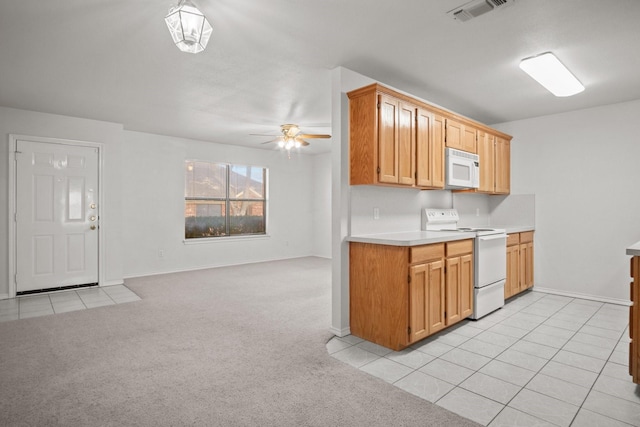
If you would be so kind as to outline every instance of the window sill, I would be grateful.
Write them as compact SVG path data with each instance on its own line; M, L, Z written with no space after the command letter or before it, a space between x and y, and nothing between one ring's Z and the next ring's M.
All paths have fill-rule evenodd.
M262 234L258 235L231 236L221 237L200 238L188 239L184 239L183 242L186 245L194 245L214 243L218 243L234 241L255 240L262 240L271 238L269 234Z

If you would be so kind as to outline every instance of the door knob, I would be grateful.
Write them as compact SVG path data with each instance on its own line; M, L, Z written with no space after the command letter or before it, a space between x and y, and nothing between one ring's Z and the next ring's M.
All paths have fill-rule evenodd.
M95 230L96 229L96 225L92 224L90 227L91 230Z
M93 202L90 206L91 209L95 209L96 208L96 204L94 203Z
M96 220L96 216L93 215L89 217L90 221L94 221Z

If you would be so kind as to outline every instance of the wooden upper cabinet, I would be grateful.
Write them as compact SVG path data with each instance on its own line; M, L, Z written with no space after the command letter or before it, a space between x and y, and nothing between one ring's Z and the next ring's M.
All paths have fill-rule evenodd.
M416 117L416 185L420 187L444 189L444 130L445 118L434 114L430 111L422 108L417 108Z
M482 131L478 131L477 147L478 151L480 166L480 182L478 191L490 193L494 192L495 188L495 136L489 133Z
M478 133L477 144L480 166L480 185L477 191L482 193L495 194L509 194L510 190L510 140L479 129Z
M379 93L374 86L364 91L356 91L354 95L350 97L350 181L352 185L363 184L381 184L413 186L415 182L415 116L416 106L406 101L385 93Z
M415 106L387 95L379 95L378 100L379 112L378 135L379 163L379 183L413 185L415 178Z
M497 194L510 194L510 140L500 137L495 137L495 188L494 192Z
M398 116L397 120L398 124L398 133L397 137L398 145L398 183L405 185L413 185L415 182L415 161L416 145L415 122L416 106L402 101L398 101Z
M446 119L446 147L453 148L473 153L477 153L477 145L476 141L477 135L477 129L472 126L453 119Z
M397 113L398 106L396 100L380 95L378 105L378 133L379 181L385 183L398 183L397 158L398 147L397 134Z
M495 135L509 136L472 121L425 102L377 84L372 84L348 93L349 109L350 185L379 185L417 188L422 189L445 189L445 146L473 153L489 148L484 141L477 141L479 133L481 139L488 138L497 139ZM494 153L495 169L508 159L509 139L502 139L507 145L502 144L499 160ZM501 169L505 174L500 176L499 194L509 193L508 170ZM495 189L481 191L493 193Z

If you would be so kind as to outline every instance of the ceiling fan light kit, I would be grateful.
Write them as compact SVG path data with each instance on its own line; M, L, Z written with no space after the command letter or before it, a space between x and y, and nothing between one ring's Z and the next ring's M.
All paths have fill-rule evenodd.
M181 51L191 53L198 53L203 51L207 45L212 33L212 27L207 20L203 13L189 0L181 0L178 4L170 9L165 21L175 44Z
M304 139L331 138L331 135L325 134L311 134L301 133L299 126L294 124L282 124L280 128L282 135L276 137L275 139L264 142L261 144L266 144L276 142L278 147L285 150L290 154L290 150L293 148L298 148L310 145L310 143ZM250 135L263 136L275 136L277 135L255 134Z

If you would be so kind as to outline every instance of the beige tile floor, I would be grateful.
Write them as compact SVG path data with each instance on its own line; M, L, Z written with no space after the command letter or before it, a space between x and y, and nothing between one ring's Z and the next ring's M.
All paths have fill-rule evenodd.
M116 286L86 288L34 295L23 296L12 299L0 300L0 322L61 313L129 302L140 300L141 299L124 285L114 285Z
M327 351L335 358L406 391L484 425L493 426L640 426L640 386L635 385L628 374L628 307L531 291L508 301L503 308L477 321L467 320L398 353L353 336L335 337L327 344Z

